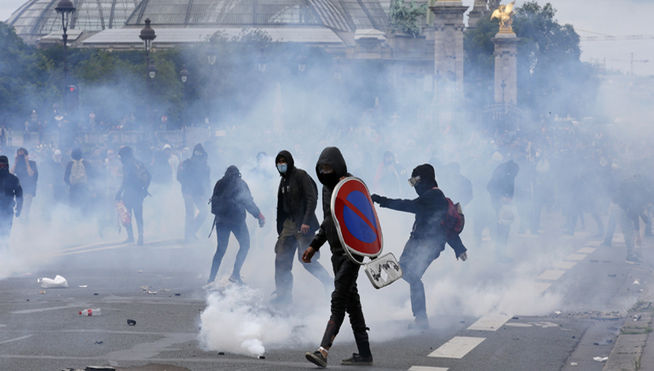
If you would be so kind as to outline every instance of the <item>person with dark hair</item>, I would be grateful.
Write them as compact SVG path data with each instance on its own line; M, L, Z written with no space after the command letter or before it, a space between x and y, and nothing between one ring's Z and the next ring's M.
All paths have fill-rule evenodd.
M2 155L0 158L0 248L5 248L7 247L14 216L19 217L23 206L23 195L21 186L18 177L9 172L9 164L7 156Z
M283 149L275 158L276 167L281 177L277 195L277 226L278 238L275 248L275 270L276 296L274 300L276 304L285 305L292 301L292 295L293 277L292 273L293 257L297 250L297 256L304 268L321 281L325 288L331 288L331 278L325 269L317 260L310 263L302 263L302 255L309 245L319 225L315 212L318 197L316 184L313 180L304 170L295 167L294 160L290 152Z
M132 212L136 220L138 234L137 245L143 245L143 202L146 196L149 195L148 189L151 179L151 175L143 163L135 158L131 147L125 146L120 149L118 154L123 166L123 177L121 186L116 195L115 200L122 201L127 209L131 219ZM126 227L128 237L126 242L133 242L134 238L132 225L130 222Z
M403 250L399 263L403 273L402 278L409 283L412 311L415 318L415 327L424 329L430 327L426 311L426 301L422 277L431 263L438 258L445 247L446 242L451 246L455 253L456 259L464 261L467 259L467 251L458 235L447 230L444 223L449 205L444 194L438 187L433 166L429 164L422 164L413 169L409 182L418 194L418 198L412 200L404 199L392 199L374 194L370 198L382 207L416 214L410 237Z
M305 251L302 258L305 263L310 263L313 256L325 242L329 242L332 255L331 259L334 273L334 290L331 297L331 315L321 341L320 346L316 351L305 353L306 359L320 367L326 367L327 363L328 352L343 323L346 311L348 313L358 351L349 358L342 361L342 365L372 365L373 359L371 352L367 330L356 283L358 275L360 264L349 259L340 241L331 213L331 201L333 190L341 179L351 176L347 171L346 163L338 147L327 147L321 153L316 165L316 172L319 180L323 185L322 195L323 211L323 221L311 244ZM362 263L363 258L359 256L357 260Z
M71 160L67 165L64 176L64 181L69 188L69 198L71 206L81 208L79 209L88 210L90 198L90 179L91 169L88 162L82 158L82 153L81 149L77 148L71 152Z
M198 142L193 149L192 156L181 163L177 172L177 179L180 183L185 207L185 240L189 241L196 238L196 233L206 218L207 214L206 205L206 198L210 189L210 169L207 163L207 154L202 145Z
M208 283L213 283L228 245L230 233L234 234L239 244L239 248L229 282L243 284L240 273L250 246L249 232L245 222L246 211L259 220L259 226L264 227L265 219L253 199L247 184L241 177L239 169L232 164L227 169L223 177L216 182L211 200L212 212L215 216L215 225L217 237L217 249L213 259Z
M13 168L11 172L19 179L23 192L24 204L22 214L26 221L29 217L33 196L35 198L38 178L38 171L36 162L29 159L29 155L26 149L21 147L17 149L15 161Z

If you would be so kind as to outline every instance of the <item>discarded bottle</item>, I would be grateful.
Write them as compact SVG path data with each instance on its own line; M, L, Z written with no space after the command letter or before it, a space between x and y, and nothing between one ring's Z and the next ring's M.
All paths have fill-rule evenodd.
M99 308L88 308L90 309L85 309L77 313L81 316L100 316L101 314L101 309Z

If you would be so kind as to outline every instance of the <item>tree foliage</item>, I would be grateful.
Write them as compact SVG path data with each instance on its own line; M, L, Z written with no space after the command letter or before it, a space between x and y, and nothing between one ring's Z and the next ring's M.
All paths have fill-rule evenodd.
M427 3L416 3L411 0L392 0L390 7L390 22L393 29L410 35L414 37L418 36L421 31L421 27L427 14Z
M582 116L589 105L593 103L597 86L596 76L592 67L580 61L579 37L572 25L560 25L555 18L556 10L548 3L542 6L533 0L515 9L513 28L519 39L518 48L518 105L531 111L537 115L547 115L552 114ZM478 27L467 31L465 37L464 45L466 56L466 87L470 98L478 99L487 104L491 102L494 73L493 38L497 32L497 22L489 19L484 19L479 22Z

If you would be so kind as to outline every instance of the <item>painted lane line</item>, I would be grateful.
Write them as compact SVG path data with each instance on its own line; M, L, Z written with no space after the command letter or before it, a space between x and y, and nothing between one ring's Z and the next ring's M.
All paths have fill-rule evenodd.
M554 264L554 266L555 268L567 270L572 268L578 263L571 261L561 261Z
M26 335L24 336L23 336L15 338L2 341L0 341L0 345L1 345L13 342L18 341L32 337L32 335Z
M513 317L512 315L502 314L491 314L480 317L477 321L467 328L468 330L491 331L495 331L502 327L505 323Z
M438 367L420 366L410 366L412 367L407 370L410 371L446 371L449 369L447 368Z
M65 309L89 306L86 304L72 304L70 305L64 306L50 307L42 308L30 309L13 311L10 313L15 314L28 314L42 312L64 309Z
M596 249L591 247L586 247L579 249L577 252L581 254L589 254L593 253Z
M564 259L574 261L579 261L583 260L588 256L584 254L571 254Z
M542 295L545 291L549 289L551 285L551 283L545 282L536 282L534 285L534 291L538 293L538 295Z
M555 281L562 277L566 272L567 271L561 270L557 270L551 269L553 270L546 270L540 274L540 275L536 278L540 280Z
M526 328L532 327L532 325L527 323L522 323L517 322L513 323L508 323L504 325L508 327Z
M485 340L485 338L475 337L470 337L456 336L428 355L430 357L450 358L461 359L468 353Z

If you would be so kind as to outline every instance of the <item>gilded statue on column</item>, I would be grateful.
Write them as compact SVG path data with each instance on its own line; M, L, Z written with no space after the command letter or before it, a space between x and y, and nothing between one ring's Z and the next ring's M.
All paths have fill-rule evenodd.
M499 19L499 33L512 33L512 18L515 1L512 1L511 3L504 5L499 5L499 7L493 11L491 15L491 19Z

